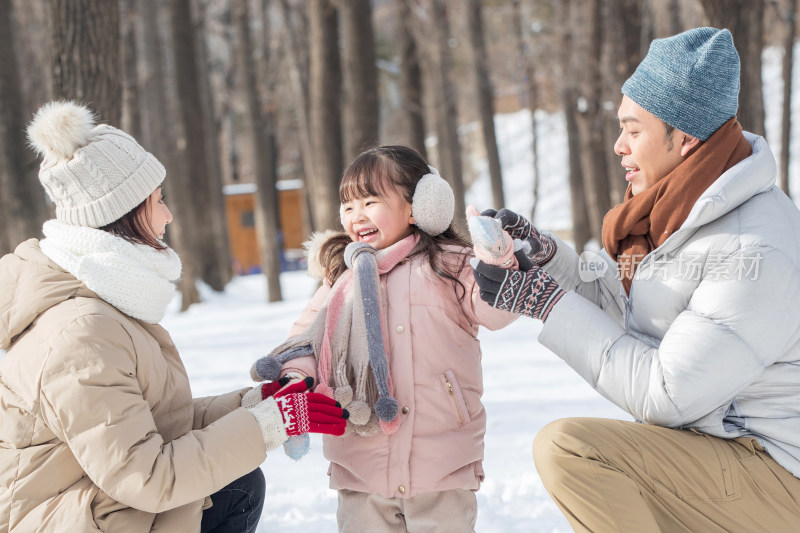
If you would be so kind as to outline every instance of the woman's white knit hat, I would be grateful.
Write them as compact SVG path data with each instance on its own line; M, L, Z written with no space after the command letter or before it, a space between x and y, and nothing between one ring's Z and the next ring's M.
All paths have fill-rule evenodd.
M84 106L68 101L56 101L45 104L37 111L27 130L30 144L43 159L39 171L39 179L56 207L56 218L65 224L95 228L102 227L119 219L143 202L163 181L166 175L164 167L156 158L141 147L131 136L116 128L104 124L96 125L92 112Z

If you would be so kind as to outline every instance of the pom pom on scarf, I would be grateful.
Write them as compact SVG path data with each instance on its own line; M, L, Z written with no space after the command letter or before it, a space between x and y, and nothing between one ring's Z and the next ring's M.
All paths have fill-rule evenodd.
M375 405L375 411L381 421L388 422L394 420L398 412L398 402L392 397L380 397Z

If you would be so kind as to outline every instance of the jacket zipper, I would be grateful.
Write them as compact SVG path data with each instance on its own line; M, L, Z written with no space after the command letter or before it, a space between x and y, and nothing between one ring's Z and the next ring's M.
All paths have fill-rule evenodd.
M445 380L446 388L447 386L449 396L457 414L459 426L463 425L463 419L457 400L455 396L455 392L452 384L446 372L442 374Z
M681 228L674 233L668 237L666 241L660 246L656 249L652 250L645 255L637 268L637 271L642 268L647 260L655 256L655 252L662 249L681 232ZM681 245L685 244L697 228L695 228L686 238L675 247L671 248L670 251L677 250ZM627 296L627 299L630 300L630 296ZM662 251L661 253L663 254L667 253Z

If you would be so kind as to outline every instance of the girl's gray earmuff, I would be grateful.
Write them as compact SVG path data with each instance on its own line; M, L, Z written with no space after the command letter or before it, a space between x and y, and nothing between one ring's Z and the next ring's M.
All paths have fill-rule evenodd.
M429 235L434 236L441 234L450 226L454 216L455 202L454 193L448 182L442 178L436 168L429 166L430 173L424 175L416 185L412 201L412 214L416 226Z

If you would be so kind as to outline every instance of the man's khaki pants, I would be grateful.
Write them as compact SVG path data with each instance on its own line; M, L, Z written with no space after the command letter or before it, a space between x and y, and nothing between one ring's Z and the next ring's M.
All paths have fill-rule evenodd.
M615 420L570 417L548 424L537 435L533 447L536 466L545 486L575 531L640 533L645 532L800 532L800 480L776 463L753 438L727 440L689 431Z
M407 499L395 498L384 498L380 495L339 489L339 503L337 518L340 533L473 533L477 515L477 501L474 491L461 489L420 494Z

